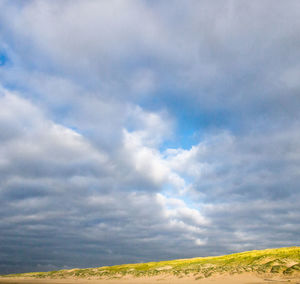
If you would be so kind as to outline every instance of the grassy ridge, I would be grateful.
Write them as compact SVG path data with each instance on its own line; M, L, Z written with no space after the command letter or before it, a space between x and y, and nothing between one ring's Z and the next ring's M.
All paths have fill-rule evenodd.
M188 275L193 275L197 279L209 277L215 274L227 273L231 274L247 272L251 272L266 275L273 275L285 277L294 277L300 276L300 247L289 247L276 249L258 250L233 254L214 257L206 257L187 259L182 259L167 261L153 262L138 264L128 264L112 266L106 266L97 268L77 269L53 271L49 272L38 272L6 275L6 277L47 278L119 278L128 275L139 277L144 276L152 276L164 274L169 274L181 277Z

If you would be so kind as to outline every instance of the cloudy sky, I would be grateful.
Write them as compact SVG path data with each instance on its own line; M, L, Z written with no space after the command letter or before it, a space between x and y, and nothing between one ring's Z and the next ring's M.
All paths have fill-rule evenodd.
M96 266L223 254L253 249L299 245L300 222L300 0L219 0L161 1L137 0L46 0L42 1L0 0L0 273L53 270L67 268Z

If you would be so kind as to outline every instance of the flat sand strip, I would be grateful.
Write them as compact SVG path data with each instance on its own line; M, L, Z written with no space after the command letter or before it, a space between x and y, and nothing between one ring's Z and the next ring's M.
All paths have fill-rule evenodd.
M183 284L188 283L211 284L263 284L261 283L268 284L300 284L300 280L280 280L262 279L255 276L249 275L246 276L240 275L238 276L230 276L204 279L184 278L169 277L167 278L150 278L152 277L144 278L121 279L107 280L99 280L77 279L16 279L6 279L0 278L0 284L43 284L41 283L50 284L161 284Z

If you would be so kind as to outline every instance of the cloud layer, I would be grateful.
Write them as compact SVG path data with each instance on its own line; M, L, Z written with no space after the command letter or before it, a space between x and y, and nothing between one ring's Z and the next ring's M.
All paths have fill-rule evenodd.
M171 7L166 2L132 1L25 1L4 1L0 2L0 142L0 273L50 270L71 267L86 267L133 262L211 255L260 248L298 245L300 212L298 208L300 200L299 181L300 174L299 59L300 6L298 1L188 1L174 1Z

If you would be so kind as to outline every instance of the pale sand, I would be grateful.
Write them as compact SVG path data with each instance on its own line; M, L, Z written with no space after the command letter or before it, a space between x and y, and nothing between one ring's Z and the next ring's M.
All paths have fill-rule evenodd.
M43 284L41 283L50 284L170 284L198 283L201 284L263 284L261 283L268 284L280 284L284 283L289 284L300 284L300 279L285 280L273 279L265 279L259 278L254 275L248 274L241 274L243 275L225 276L223 275L205 279L200 279L196 280L195 277L191 276L187 278L177 278L172 276L158 277L137 278L133 278L108 280L99 280L77 279L63 279L65 280L57 279L6 279L0 278L0 284Z

